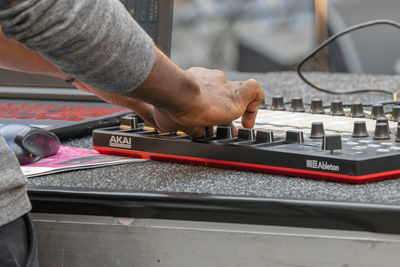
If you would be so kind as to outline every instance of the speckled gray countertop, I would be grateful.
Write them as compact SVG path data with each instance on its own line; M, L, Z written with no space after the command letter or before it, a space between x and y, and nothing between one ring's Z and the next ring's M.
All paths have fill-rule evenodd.
M29 187L34 188L38 186L99 189L144 192L177 192L234 195L287 199L321 200L385 204L400 204L400 179L390 180L361 185L353 185L299 178L205 167L148 161L94 169L75 171L33 178L29 179ZM332 96L318 92L310 88L301 81L294 72L283 72L281 73L256 74L240 73L228 73L229 78L235 80L255 78L259 81L266 93L266 103L270 103L271 97L276 94L281 94L288 100L295 96L302 96L305 102L309 102L314 97L319 97L328 103L334 99L340 99L347 103L354 101L360 101L364 103L371 103L391 101L389 95L375 94L352 95L343 97ZM380 88L395 91L400 88L400 76L332 74L309 73L308 77L317 83L334 90L345 90L363 88ZM91 137L69 141L67 145L89 148L91 147Z

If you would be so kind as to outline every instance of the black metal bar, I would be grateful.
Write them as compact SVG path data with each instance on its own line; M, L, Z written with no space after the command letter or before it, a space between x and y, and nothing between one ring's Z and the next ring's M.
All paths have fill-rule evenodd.
M355 203L320 201L277 199L202 194L155 192L119 192L83 189L31 187L28 192L33 205L33 212L44 213L73 214L140 218L202 221L281 226L329 229L363 231L392 234L400 234L398 223L400 219L400 206L396 205L363 204Z

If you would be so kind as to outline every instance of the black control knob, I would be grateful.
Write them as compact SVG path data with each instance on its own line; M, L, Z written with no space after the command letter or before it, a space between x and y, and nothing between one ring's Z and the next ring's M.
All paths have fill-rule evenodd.
M389 134L391 134L391 131L389 126L389 122L387 118L385 117L380 117L382 118L378 118L376 121L376 123L383 123L387 125L387 129Z
M322 122L313 122L311 128L311 133L310 138L313 139L322 139L325 134L323 124Z
M363 106L362 104L357 102L358 103L352 103L351 106L350 117L357 118L364 118L365 116L364 109L363 111Z
M287 143L300 143L304 142L304 133L301 131L290 130L286 132L286 136L285 141Z
M296 97L291 100L291 104L290 111L293 112L305 112L305 110L302 98L298 97Z
M284 105L284 100L283 96L277 95L279 96L274 96L272 99L271 110L283 111L286 110L285 103Z
M254 129L253 129L242 128L238 130L238 134L237 139L240 141L251 141L255 140L255 133Z
M330 150L332 154L334 150L338 150L342 149L342 146L341 135L334 134L336 135L325 135L322 140L322 150Z
M121 128L130 129L140 129L144 127L144 121L139 117L135 114L129 114L120 118L120 126Z
M376 125L374 137L372 137L376 140L386 140L390 139L390 134L389 136L388 128L386 123L377 123Z
M256 143L269 143L273 142L273 132L271 131L262 131L258 130L256 134Z
M264 98L260 104L259 104L258 108L261 109L267 109L267 106Z
M396 105L398 106L394 106L392 110L392 115L391 120L396 122L400 121L400 106Z
M368 137L369 135L367 130L366 123L365 121L355 121L354 124L352 137L357 138L361 138Z
M385 117L384 109L382 104L374 104L372 107L371 115L370 118L376 120L378 118Z
M322 100L318 98L314 98L316 99L312 99L311 102L310 113L315 114L324 114L324 109Z
M330 113L328 114L335 116L343 116L345 115L342 102L343 101L337 100L331 102L331 106Z
M396 135L395 142L400 142L400 127L397 127Z
M224 126L218 126L217 128L216 135L216 139L230 139L234 138L234 134L233 129L232 127Z

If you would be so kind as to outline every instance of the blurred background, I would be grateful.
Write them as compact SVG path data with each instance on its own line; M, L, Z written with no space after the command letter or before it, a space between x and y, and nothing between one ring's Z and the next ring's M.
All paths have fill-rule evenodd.
M400 1L396 0L236 0L175 0L172 42L172 58L179 66L186 68L197 66L220 69L227 71L260 72L294 70L299 61L315 46L330 35L351 25L373 19L383 18L400 21ZM336 41L326 50L318 55L318 60L307 65L306 70L321 71L386 74L400 73L400 30L390 26L375 26L351 34Z

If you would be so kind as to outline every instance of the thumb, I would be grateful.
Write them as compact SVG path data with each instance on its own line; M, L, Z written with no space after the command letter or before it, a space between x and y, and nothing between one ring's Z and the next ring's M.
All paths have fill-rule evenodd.
M248 128L253 128L257 113L258 107L264 99L264 93L262 89L256 80L250 79L242 84L242 86L240 90L240 94L243 98L245 105L245 109L242 115L242 123L243 127Z

